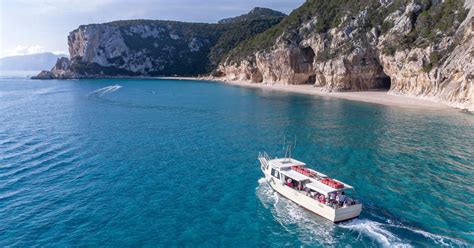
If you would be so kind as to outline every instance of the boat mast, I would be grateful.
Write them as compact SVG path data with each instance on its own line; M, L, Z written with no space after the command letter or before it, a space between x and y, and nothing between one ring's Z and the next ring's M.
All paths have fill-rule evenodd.
M286 134L284 137L284 144L283 148L285 151L284 159L285 158L288 160L286 161L290 161L292 156L292 149L295 149L296 145L296 135L295 135L293 143L290 143L286 144Z
M296 149L296 133L294 137L293 149Z

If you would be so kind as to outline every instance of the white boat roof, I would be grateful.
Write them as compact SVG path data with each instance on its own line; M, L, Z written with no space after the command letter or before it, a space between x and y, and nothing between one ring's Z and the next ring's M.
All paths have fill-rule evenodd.
M347 184L344 184L344 188L338 189L333 188L319 181L312 181L312 182L305 185L308 188L318 192L326 195L330 193L335 192L346 190L353 189L353 187Z
M333 188L313 178L304 175L298 172L291 169L292 166L306 166L305 163L292 158L276 158L268 161L272 167L280 169L280 173L297 181L311 180L311 182L306 184L306 188L307 187L318 192L323 194L327 194L340 191L354 189L351 185L346 184L340 181L333 178L332 179L343 184L344 184L344 188L338 189ZM319 176L323 178L327 177L327 175L311 169L307 168L314 172Z
M282 170L280 173L297 181L302 181L309 180L310 178L293 170Z
M292 158L277 158L269 161L274 167L278 168L282 168L294 166L303 166L307 164Z

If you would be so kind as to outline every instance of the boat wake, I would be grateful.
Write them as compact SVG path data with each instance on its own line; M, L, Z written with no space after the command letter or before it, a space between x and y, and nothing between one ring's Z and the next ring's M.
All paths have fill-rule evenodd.
M87 96L92 96L94 95L99 96L103 96L105 94L112 93L122 88L122 86L115 84L117 85L109 86L105 87L92 92Z
M360 236L361 234L375 241L384 247L413 247L409 244L404 242L393 233L384 228L384 224L374 221L366 219L355 219L339 225L339 227L352 230L358 232Z
M336 225L306 210L275 192L268 184L265 178L258 179L259 186L256 189L257 196L265 207L269 209L277 222L281 224L289 233L296 234L301 242L310 245L318 244L326 246L336 244L345 239L352 238L340 230L344 229L352 231L357 234L353 239L362 242L367 241L383 247L412 247L410 240L403 240L394 233L408 232L408 234L422 243L446 247L469 247L463 241L452 238L434 234L411 227L395 223L389 219L384 223L364 218L347 221Z
M423 237L432 241L433 242L437 245L445 247L471 247L467 243L457 239L441 235L433 234L426 231L421 230L414 228L402 225L389 225L396 228L404 229L422 236Z
M326 221L322 218L307 211L290 201L276 193L267 183L265 177L258 180L257 195L258 197L266 208L270 209L273 216L289 233L297 235L299 240L303 243L309 245L313 244L334 245L337 241L337 235L334 233L335 227L332 223Z
M352 230L357 232L361 235L367 236L376 241L384 247L412 247L406 240L404 241L397 237L391 230L399 232L407 232L415 239L420 240L421 242L442 247L470 247L467 243L457 239L441 235L431 233L412 227L399 224L395 224L391 221L387 219L387 223L382 223L366 219L356 219L340 224L339 227L340 227Z

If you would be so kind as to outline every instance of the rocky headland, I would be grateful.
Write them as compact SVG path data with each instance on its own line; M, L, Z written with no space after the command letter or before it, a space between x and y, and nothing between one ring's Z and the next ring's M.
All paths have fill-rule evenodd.
M70 61L61 60L49 71L43 71L36 78L40 79L61 78L72 78L76 79L120 76L194 76L208 74L215 68L226 54L239 43L256 35L263 32L281 21L286 15L279 12L263 8L256 8L247 14L238 17L225 19L215 24L178 22L174 21L141 20L116 21L111 23L83 25L69 33L68 38Z
M37 78L83 78L113 76L185 76L210 75L213 79L257 84L278 85L311 85L326 92L362 91L385 89L390 94L423 98L474 111L474 0L334 0L328 1L308 0L288 16L271 10L258 8L245 15L234 18L225 19L216 24L200 24L160 21L125 21L81 26L70 33L68 40L71 61L58 63L51 71L41 73Z

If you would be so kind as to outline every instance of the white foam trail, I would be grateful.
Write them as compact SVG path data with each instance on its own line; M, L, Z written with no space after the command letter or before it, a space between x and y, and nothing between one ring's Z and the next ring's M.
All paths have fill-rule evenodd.
M50 88L41 88L34 91L33 92L34 95L40 95L47 94L53 92L55 92L53 91L57 88L52 87L48 87Z
M387 224L377 222L366 219L356 219L343 224L338 225L341 227L346 228L357 231L361 234L363 234L373 239L378 242L385 247L411 247L411 245L404 243L397 237L392 233L383 227L388 227L404 229L422 236L433 241L437 245L445 247L451 247L454 245L462 247L468 247L468 244L460 240L459 240L441 235L433 234L426 231L421 230L401 225L393 224L392 225L393 221L387 219Z
M259 185L257 188L257 195L264 205L266 207L270 209L276 221L282 225L289 233L297 234L300 241L309 245L319 244L328 245L334 245L337 238L334 233L335 227L332 223L326 221L319 217L314 215L276 193L267 183L265 178L258 179ZM294 227L296 224L297 230Z
M259 186L261 184L262 184L266 182L266 178L262 178L258 179Z
M265 207L270 209L275 219L290 233L297 233L301 242L312 245L316 243L326 246L330 246L336 244L341 237L337 237L334 231L336 227L335 225L307 211L283 197L282 197L269 186L265 178L260 178L258 181L259 185L256 189L257 196ZM413 247L407 241L401 239L386 228L396 228L405 229L431 240L438 245L448 247L454 246L469 247L465 242L452 238L401 225L394 224L392 220L387 220L387 223L382 223L366 219L356 219L336 225L338 226L339 227L349 229L357 232L362 236L368 237L378 243L383 247ZM296 232L293 226L297 226Z
M454 238L446 237L447 236L433 234L425 231L401 225L392 225L395 227L402 228L421 235L429 239L430 239L437 244L441 246L447 247L451 247L453 243L454 244L458 246L464 247L468 247L468 244L460 240L458 240Z
M89 94L90 97L90 95L94 95L103 96L105 94L114 92L121 88L122 88L122 86L115 84L117 85L109 86L105 87L97 90Z
M383 228L384 224L373 221L366 219L357 219L338 225L341 227L356 231L363 235L369 237L377 242L384 247L411 247L411 245L404 243L397 237L389 231Z

